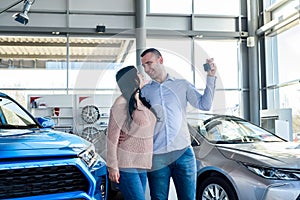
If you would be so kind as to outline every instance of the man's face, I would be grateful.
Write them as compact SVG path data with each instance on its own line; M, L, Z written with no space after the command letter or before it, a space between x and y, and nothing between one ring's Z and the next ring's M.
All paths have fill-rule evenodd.
M144 71L149 75L151 79L155 80L159 80L161 77L163 73L162 74L163 68L163 59L160 55L160 57L158 57L154 54L150 52L151 53L148 53L141 58L141 61L144 68Z

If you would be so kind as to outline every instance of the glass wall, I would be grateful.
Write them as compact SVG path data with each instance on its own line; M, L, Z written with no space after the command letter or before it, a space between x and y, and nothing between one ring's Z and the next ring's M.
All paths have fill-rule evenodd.
M1 78L0 88L15 88L19 89L24 88L30 88L34 89L41 88L47 89L48 88L66 88L67 75L65 70L66 52L66 37L45 37L11 36L1 36L1 44L0 49L1 61L0 63L1 69L0 79ZM51 62L59 61L56 67L52 67ZM58 46L52 46L56 44Z
M241 94L241 86L240 81L241 77L239 68L242 66L238 66L238 40L196 40L195 45L195 60L196 72L197 72L195 81L196 80L195 84L197 88L203 88L203 73L205 74L203 70L203 64L206 58L213 58L217 66L217 89L215 98L214 103L214 112L222 114L231 114L235 115L240 116Z
M241 94L239 81L240 77L239 73L238 58L237 40L196 40L194 45L191 39L170 39L166 40L160 39L150 39L146 41L148 47L154 47L160 50L163 55L165 65L169 73L174 76L180 78L184 78L193 83L200 92L204 91L206 80L206 73L203 68L203 64L205 63L207 58L214 58L217 68L217 84L213 107L210 112L224 114L231 114L239 116L240 112L240 99Z
M300 70L299 66L300 60L300 54L299 50L300 41L299 37L300 31L299 18L299 12L300 2L297 0L287 1L265 0L264 5L266 9L265 14L270 16L265 26L271 25L270 28L265 30L266 46L265 52L266 56L267 91L268 109L284 109L288 108L292 110L292 130L296 139L300 134L300 107L299 103L300 97Z
M19 36L1 36L0 55L0 67L1 71L0 76L0 87L8 94L15 98L25 106L27 98L27 94L39 89L43 93L45 93L41 90L52 90L47 92L53 93L61 93L61 90L66 90L67 84L66 57L66 37L59 37L51 36L47 37ZM56 68L50 63L57 62Z
M114 77L116 70L125 65L136 64L135 44L127 45L135 39L131 38L124 39L89 37L83 35L77 38L71 34L67 35L32 36L16 37L1 37L1 40L8 38L0 44L0 52L1 60L0 64L1 70L0 77L2 81L0 87L14 96L24 97L26 103L26 93L71 94L78 91L102 92L106 91L110 92L116 89ZM240 83L241 77L238 64L238 56L239 52L237 40L222 40L222 32L215 31L219 34L217 39L196 39L186 36L175 38L163 38L157 35L155 39L147 37L147 47L158 47L164 55L166 65L170 73L188 80L200 90L204 89L206 75L202 67L207 57L213 57L218 67L217 76L218 76L216 97L213 112L234 114L239 115L241 88ZM240 0L235 0L222 1L218 0L207 1L201 0L177 0L167 1L149 0L149 13L181 14L212 15L229 15L233 16L240 15Z
M268 56L269 54L269 64L267 67L267 73L269 74L268 85L268 95L269 105L271 109L292 108L293 128L293 132L296 134L300 134L300 107L299 103L300 99L300 69L299 65L300 61L300 54L299 50L300 40L298 36L300 35L300 25L294 27L283 32L275 37L271 37L267 38L270 45L266 50Z
M192 0L183 0L185 1L179 0L162 0L164 1L158 0L150 0L150 13L157 13L182 14L191 14L192 12Z
M81 90L84 92L89 91L95 93L102 90L115 90L114 82L115 70L120 66L123 61L119 58L122 48L127 48L125 40L121 39L106 39L79 37L55 36L6 36L2 35L0 41L0 71L0 86L1 90L15 98L26 107L28 94L71 94Z
M197 14L203 14L218 15L222 15L239 16L241 12L240 9L240 0L225 0L227 1L221 0L194 0L194 13Z
M237 40L206 40L196 39L194 43L190 40L173 40L175 41L152 40L148 42L148 46L156 46L163 49L165 56L165 64L172 67L174 73L182 76L194 84L200 90L204 90L206 79L206 74L203 69L203 65L208 57L213 57L218 67L217 76L217 89L212 112L226 114L240 115L241 95L241 87L239 82L240 78L238 62L238 49ZM229 0L225 1L219 0L213 0L209 1L203 0L188 0L184 1L178 0L166 0L162 1L158 0L150 0L150 13L177 14L194 14L205 15L238 16L241 14L240 5L240 0Z
M155 13L178 14L189 14L194 13L195 14L218 15L222 15L239 16L240 14L240 0L208 0L210 1L204 0L183 0L185 1L179 0L150 0L150 13ZM194 12L193 13L193 8L194 8Z
M121 39L109 38L105 39L77 37L27 37L19 37L15 42L5 42L6 46L2 45L0 49L2 58L1 63L0 86L5 92L14 97L26 107L27 101L27 96L37 94L65 94L90 93L112 93L117 89L115 81L115 74L118 69L125 65L136 65L136 52L133 45L129 52L122 53L122 49L127 48L128 41L135 41L132 39ZM206 77L206 73L203 69L203 64L207 58L213 57L218 67L217 76L217 89L214 107L211 112L222 113L239 114L240 96L239 87L239 78L237 60L237 40L195 40L184 38L164 39L147 39L147 46L158 48L164 56L164 63L169 73L178 78L184 78L191 82L201 91L205 88ZM2 37L3 40L11 41L13 37Z
M279 83L289 82L295 80L299 80L300 78L300 69L299 65L300 61L300 53L299 49L300 45L300 25L297 26L292 28L282 33L277 36L278 61Z
M123 48L127 48L125 41L129 41L132 39L127 39L103 38L105 39L93 38L70 37L70 55L71 59L69 69L69 82L68 82L70 90L75 90L69 92L77 93L81 90L85 91L88 90L93 93L97 93L100 91L111 91L115 89L115 76L116 70L122 66L123 61L119 57L125 56L121 52ZM81 45L72 45L75 40L77 44L80 40Z

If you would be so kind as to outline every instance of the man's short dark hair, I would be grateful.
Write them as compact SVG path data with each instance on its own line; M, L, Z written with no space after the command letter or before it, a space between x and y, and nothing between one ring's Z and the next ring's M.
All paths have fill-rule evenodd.
M153 48L147 48L149 49L144 50L141 55L142 58L144 56L148 53L152 53L156 55L157 57L161 57L162 55L161 54L157 49Z

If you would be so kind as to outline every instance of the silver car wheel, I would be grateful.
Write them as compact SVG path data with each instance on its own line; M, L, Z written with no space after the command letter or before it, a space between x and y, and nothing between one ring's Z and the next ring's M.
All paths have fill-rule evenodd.
M204 189L202 197L202 200L229 200L228 196L226 192L220 185L216 184L210 184Z
M88 105L82 108L81 116L83 120L84 121L89 124L93 124L94 123L98 120L99 120L100 116L100 112L98 108L99 107L97 107L93 105Z

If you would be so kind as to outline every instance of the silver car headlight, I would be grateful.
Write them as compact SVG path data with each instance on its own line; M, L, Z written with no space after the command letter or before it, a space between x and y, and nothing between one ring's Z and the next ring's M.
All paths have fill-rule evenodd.
M300 180L300 172L295 170L282 169L274 168L263 167L259 166L249 165L244 163L244 166L252 172L259 176L260 176L267 179L282 180L286 180L293 181Z
M81 158L87 165L89 167L94 166L92 165L96 162L97 156L95 149L95 147L92 143L90 146L79 154L79 158Z

